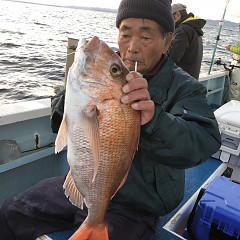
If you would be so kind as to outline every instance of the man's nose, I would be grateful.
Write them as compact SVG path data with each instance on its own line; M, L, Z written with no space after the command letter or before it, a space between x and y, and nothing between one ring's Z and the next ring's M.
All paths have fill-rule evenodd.
M139 53L140 49L139 40L135 39L133 39L129 42L128 51L130 53L135 54Z

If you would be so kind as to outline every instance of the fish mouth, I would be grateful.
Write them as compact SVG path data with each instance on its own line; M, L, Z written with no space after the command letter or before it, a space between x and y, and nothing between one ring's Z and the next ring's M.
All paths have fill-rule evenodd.
M95 36L89 41L86 40L86 39L82 41L83 46L82 44L82 46L85 53L86 52L90 54L92 54L98 52L98 51L100 47L101 42L99 38L96 36Z
M92 71L96 71L96 69L94 70L91 69L98 68L97 63L98 57L100 54L98 53L102 51L102 47L105 47L104 42L100 40L97 36L93 36L90 40L86 40L85 38L82 39L80 47L82 52L84 56L83 64L82 65L84 72L86 75L90 76L92 75ZM89 85L95 85L108 86L102 82L96 81L94 77L90 77L89 79L88 77L86 78L81 81Z

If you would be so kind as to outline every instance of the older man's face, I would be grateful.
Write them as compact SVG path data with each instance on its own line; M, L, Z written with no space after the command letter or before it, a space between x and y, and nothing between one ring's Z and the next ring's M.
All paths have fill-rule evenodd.
M123 60L126 65L131 71L134 70L136 60L138 63L137 71L141 73L146 73L152 70L161 58L162 54L167 52L172 38L172 33L168 33L166 37L163 37L159 29L158 24L154 21L146 19L130 18L123 20L120 25L119 30L118 42L120 54Z

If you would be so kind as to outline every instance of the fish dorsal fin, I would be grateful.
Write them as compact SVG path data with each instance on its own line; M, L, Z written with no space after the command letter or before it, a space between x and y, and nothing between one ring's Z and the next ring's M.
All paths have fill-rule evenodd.
M61 151L67 144L67 118L65 113L63 116L63 118L61 124L59 128L57 136L55 142L55 153L57 153Z
M71 174L71 171L69 171L66 177L65 181L63 185L63 189L64 187L66 197L68 197L71 203L79 208L83 209L83 197L80 192L77 188Z
M83 110L82 113L82 122L83 126L82 126L85 132L87 138L89 142L90 146L92 150L93 156L94 166L94 170L92 182L94 182L98 170L100 159L100 141L99 124L97 116L97 110L95 105L91 110Z

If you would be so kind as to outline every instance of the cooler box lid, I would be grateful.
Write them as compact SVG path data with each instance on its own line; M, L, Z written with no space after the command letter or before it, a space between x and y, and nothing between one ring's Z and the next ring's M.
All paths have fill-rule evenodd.
M232 100L230 101L214 111L215 116L218 122L226 125L230 125L240 128L240 101L234 100Z

